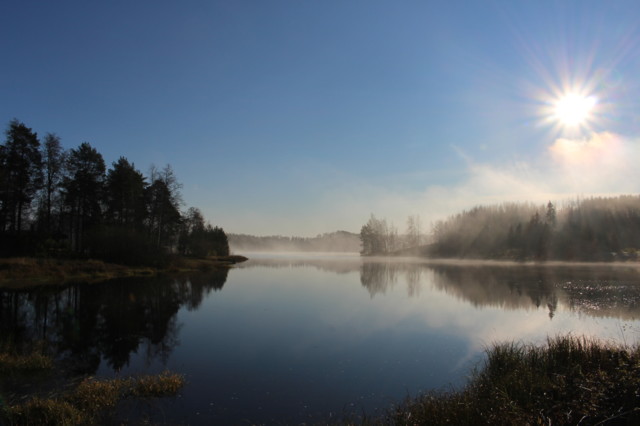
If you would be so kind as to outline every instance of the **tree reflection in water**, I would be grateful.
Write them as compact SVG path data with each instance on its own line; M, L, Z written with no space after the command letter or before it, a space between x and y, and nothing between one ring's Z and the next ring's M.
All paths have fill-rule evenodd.
M0 290L0 339L19 351L25 351L39 342L44 342L51 354L70 371L77 374L95 374L102 358L115 372L129 364L131 355L145 345L147 360L156 359L165 364L178 341L179 326L175 315L183 305L190 310L197 308L208 293L222 289L227 279L228 269L221 269L205 273L179 278L165 276L142 279L138 278L115 280L97 284L78 284L61 287L47 287L22 291L10 290Z
M549 319L553 318L560 302L569 309L593 316L609 316L627 320L640 319L640 273L636 267L615 265L552 265L510 264L494 265L478 263L439 263L384 261L365 261L360 266L360 280L372 297L384 294L391 287L402 281L406 283L408 297L419 297L421 287L427 285L467 302L478 308L489 307L511 310L522 309L548 309Z
M637 264L570 264L532 264L528 263L456 261L432 261L414 258L373 258L345 257L341 259L327 256L316 258L276 258L253 259L239 267L271 267L276 268L313 267L338 274L359 273L362 286L369 292L371 298L384 295L391 287L406 283L408 297L419 297L423 287L429 286L467 302L478 308L489 307L511 310L522 309L547 309L552 320L560 303L568 309L592 316L616 317L623 320L632 320L640 318L640 270Z

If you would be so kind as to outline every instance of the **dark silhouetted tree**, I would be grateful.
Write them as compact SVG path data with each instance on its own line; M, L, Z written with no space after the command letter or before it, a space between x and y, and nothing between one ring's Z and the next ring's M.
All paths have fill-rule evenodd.
M227 236L222 227L215 227L211 228L211 225L207 225L206 233L207 233L210 246L209 250L211 255L224 256L228 256L230 252L229 251L229 245Z
M227 256L229 253L229 246L228 239L222 228L217 227L213 227L209 224L205 224L204 217L199 209L191 207L184 216L180 233L179 246L180 253L197 257L216 256Z
M101 202L104 198L105 164L102 155L88 143L84 142L76 149L70 150L66 165L66 175L63 181L64 200L68 223L68 228L72 249L80 252L85 251L86 236L91 231L96 229L101 222L102 218Z
M2 173L0 195L1 199L0 230L6 230L19 234L22 229L24 217L29 208L34 197L42 184L42 162L40 150L40 143L35 132L14 118L9 124L6 134L6 141L0 157Z
M113 163L112 168L108 171L105 188L106 194L106 220L109 224L130 229L142 229L143 223L146 216L145 193L145 178L126 158L120 157L118 161Z
M52 218L54 215L54 204L59 194L63 176L65 161L65 153L61 145L59 137L52 133L46 133L42 147L42 155L43 175L44 181L39 212L39 220L40 228L45 234L49 235L54 231L54 227Z
M178 247L180 253L184 255L189 254L200 255L204 250L206 255L206 249L198 247L204 243L204 241L197 241L202 239L205 229L205 220L200 210L191 206L187 211L183 217L180 232Z
M153 181L146 191L146 197L149 215L147 221L148 230L150 234L155 241L157 246L164 247L168 247L173 245L175 237L180 225L181 218L178 205L174 203L175 198L165 180L158 178Z

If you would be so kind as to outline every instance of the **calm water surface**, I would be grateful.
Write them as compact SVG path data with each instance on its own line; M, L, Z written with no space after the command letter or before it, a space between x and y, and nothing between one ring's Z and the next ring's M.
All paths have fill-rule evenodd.
M59 375L108 377L170 370L185 374L188 383L178 397L155 401L137 401L124 404L118 410L119 420L137 421L145 415L155 422L178 424L289 424L380 413L407 396L431 389L447 389L463 385L472 367L482 359L482 350L491 343L509 340L540 342L548 336L569 332L627 344L640 342L640 269L636 266L556 266L429 263L413 259L362 259L357 255L253 255L249 261L230 270L190 276L127 280L20 292L0 291L0 334L20 345L43 339L49 342L62 366ZM0 390L9 401L38 384L3 382Z

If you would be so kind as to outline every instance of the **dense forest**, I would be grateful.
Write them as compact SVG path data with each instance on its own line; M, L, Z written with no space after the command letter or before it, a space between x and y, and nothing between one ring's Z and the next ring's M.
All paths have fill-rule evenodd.
M242 234L228 234L229 244L234 251L277 251L284 252L288 251L321 252L356 252L360 251L360 241L358 235L345 231L337 231L335 232L322 234L312 238L298 237L274 236L258 236Z
M152 166L147 177L124 157L120 157L108 170L101 154L86 141L75 149L64 150L57 135L48 132L42 139L22 122L15 119L8 124L5 143L0 146L0 256L27 256L91 257L119 263L160 266L166 263L171 253L198 256L230 254L227 237L222 228L212 226L206 222L200 210L192 207L182 212L181 186L169 164L161 169Z
M614 197L595 197L570 202L558 209L552 202L539 206L528 203L513 203L490 206L480 206L457 214L435 224L432 229L431 244L422 247L422 253L430 257L529 260L562 260L595 261L638 260L640 252L640 196L627 195ZM385 230L385 223L372 216L368 223L362 227L361 234L364 255L389 254L398 249L393 245L398 236Z

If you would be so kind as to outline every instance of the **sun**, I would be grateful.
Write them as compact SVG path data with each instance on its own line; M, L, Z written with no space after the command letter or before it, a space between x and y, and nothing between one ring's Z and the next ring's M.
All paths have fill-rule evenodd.
M574 92L570 92L561 96L554 102L553 109L553 118L566 127L577 127L586 126L592 119L593 110L597 103L596 96L587 96Z
M538 112L541 124L548 126L553 134L577 136L589 134L605 123L607 113L611 111L611 104L607 102L607 97L605 93L600 91L592 80L586 79L584 81L564 82L560 84L549 83L546 89L542 89L535 95L540 105Z

